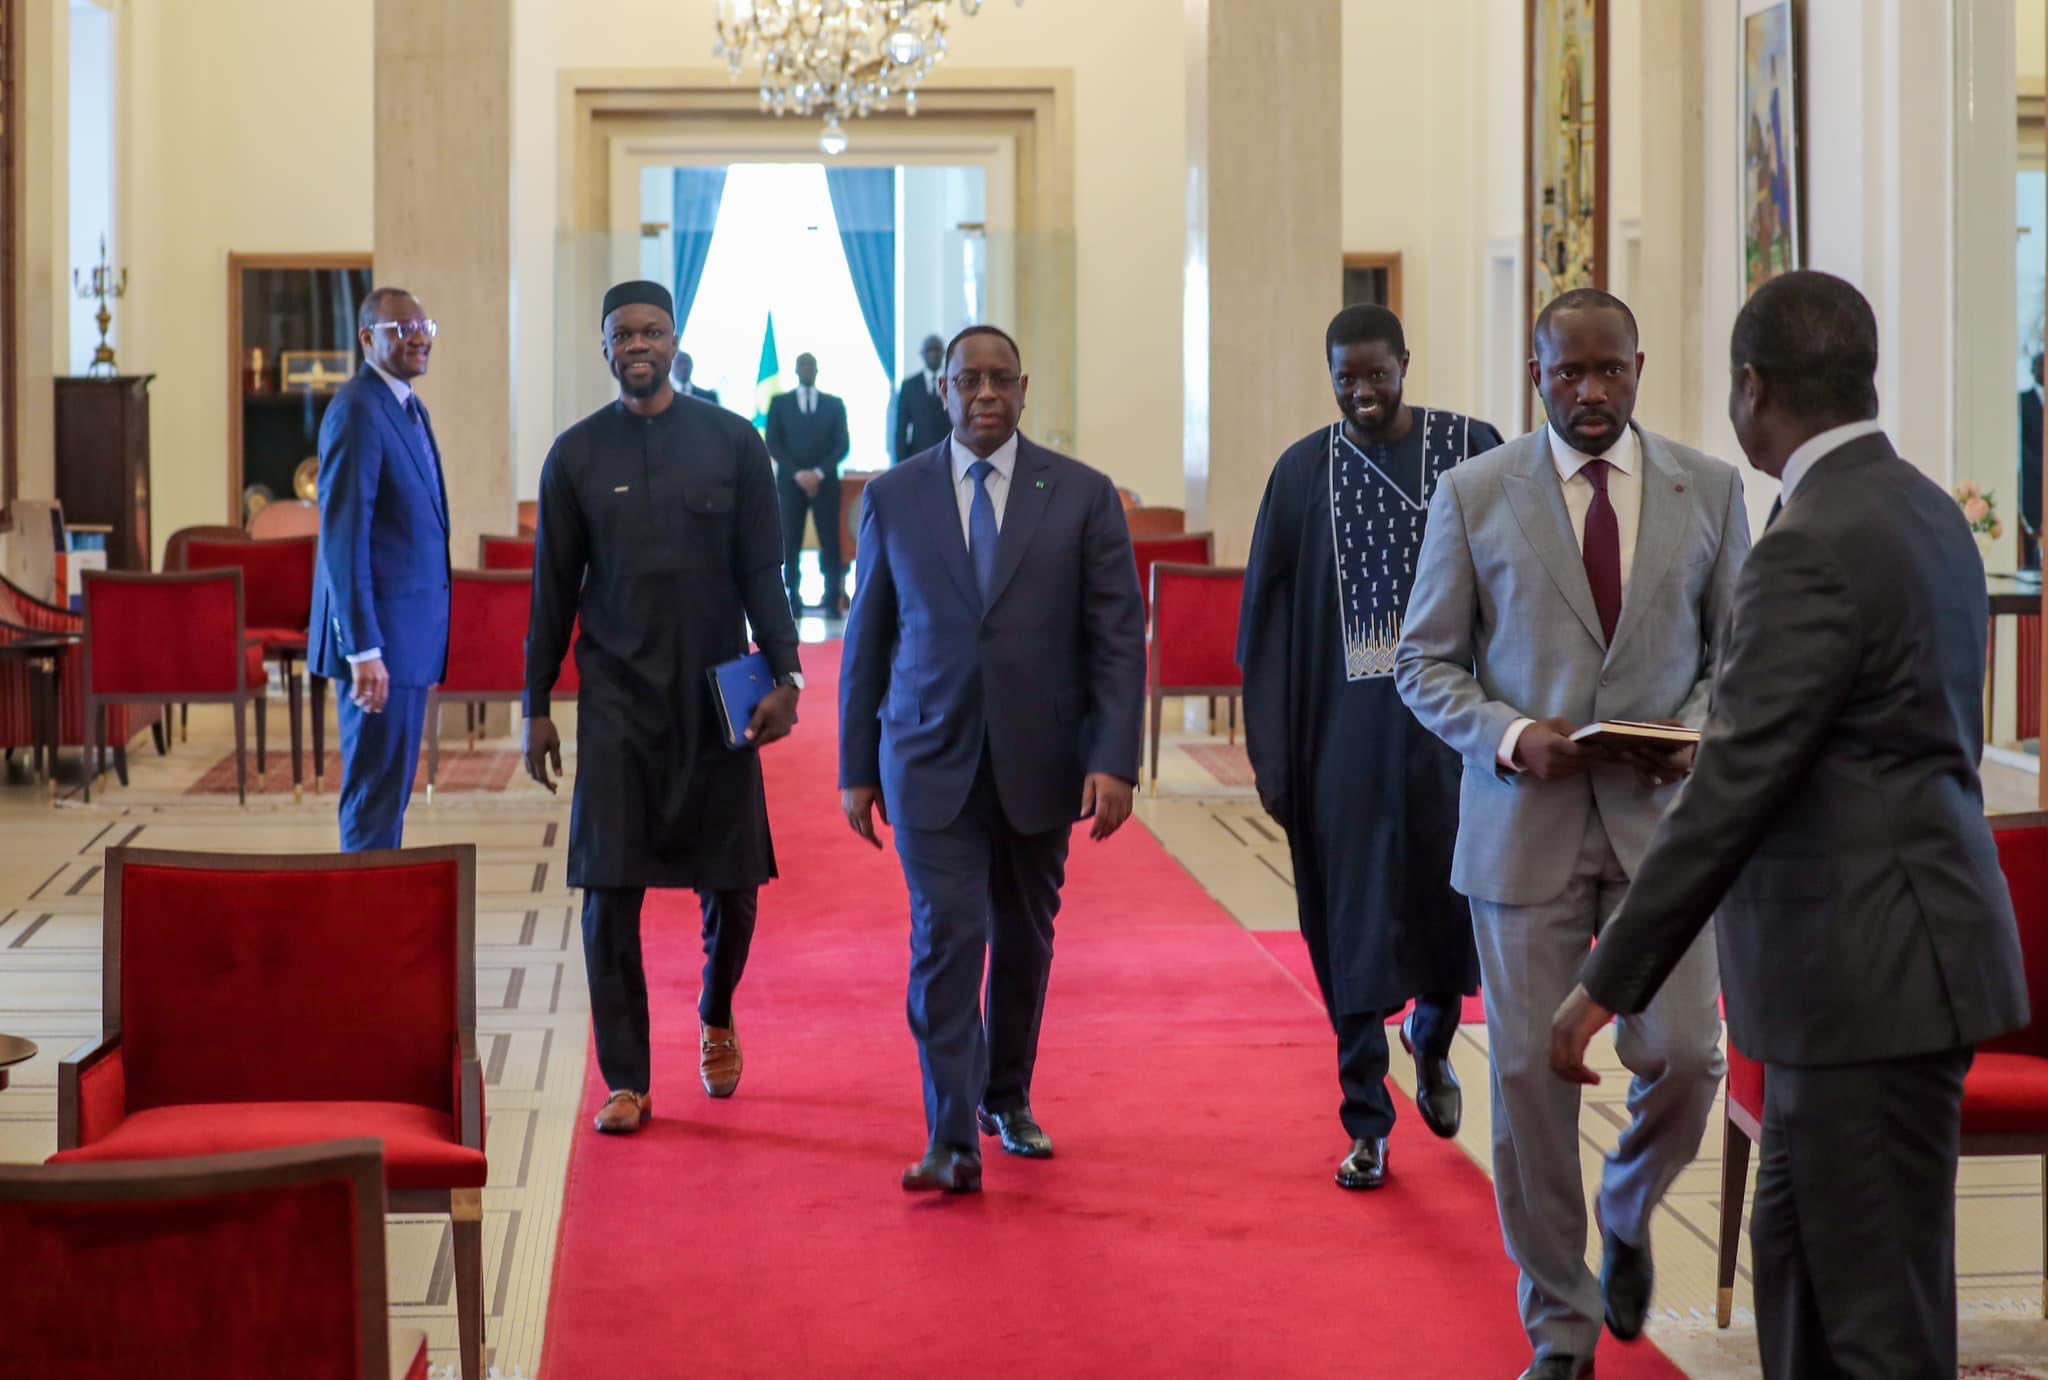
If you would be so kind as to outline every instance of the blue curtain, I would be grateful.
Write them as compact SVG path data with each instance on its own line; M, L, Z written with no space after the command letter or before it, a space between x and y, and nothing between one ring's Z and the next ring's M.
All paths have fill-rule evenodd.
M674 286L677 331L680 336L697 294L714 233L726 176L725 168L678 168L674 174L673 242L675 259Z
M865 323L888 379L896 379L895 330L895 170L886 168L828 168L824 171L852 281Z

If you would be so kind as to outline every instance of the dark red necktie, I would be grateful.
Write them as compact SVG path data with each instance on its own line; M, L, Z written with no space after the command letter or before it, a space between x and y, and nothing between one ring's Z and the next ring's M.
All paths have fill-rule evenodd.
M1610 464L1606 460L1595 459L1587 462L1581 471L1592 485L1594 495L1585 519L1583 561L1606 642L1612 644L1623 602L1618 518L1608 495Z

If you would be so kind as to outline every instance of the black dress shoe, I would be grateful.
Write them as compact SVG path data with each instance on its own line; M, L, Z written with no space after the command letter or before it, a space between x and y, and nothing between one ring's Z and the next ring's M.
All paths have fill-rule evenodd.
M1341 1188L1357 1191L1378 1189L1384 1184L1387 1175L1388 1143L1385 1137L1373 1139L1359 1139L1354 1141L1350 1152L1340 1164L1335 1175L1335 1181Z
M939 1191L950 1194L979 1193L982 1182L982 1166L979 1154L946 1146L932 1146L921 1160L904 1171L901 1182L905 1192Z
M1410 1030L1416 1013L1412 1012L1401 1023L1400 1034L1402 1045L1415 1059L1417 1083L1416 1104L1426 1126L1440 1138L1451 1139L1456 1137L1462 1121L1462 1092L1460 1083L1448 1058L1426 1057L1419 1052Z
M1594 1375L1593 1357L1575 1357L1559 1354L1552 1354L1539 1359L1521 1375L1520 1380L1587 1380Z
M1054 1153L1052 1141L1038 1124L1028 1106L1014 1111L993 1113L977 1108L977 1121L984 1135L999 1137L1004 1151L1012 1155L1026 1158L1049 1159Z
M1640 1247L1630 1245L1602 1225L1603 1261L1600 1279L1606 1325L1613 1336L1622 1341L1635 1341L1643 1331L1653 1286L1654 1270L1647 1243Z

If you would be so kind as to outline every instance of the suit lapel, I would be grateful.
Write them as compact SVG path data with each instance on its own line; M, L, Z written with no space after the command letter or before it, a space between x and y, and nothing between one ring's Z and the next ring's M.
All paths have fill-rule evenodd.
M445 530L448 524L445 495L436 475L437 468L431 456L423 453L421 438L404 409L381 376L366 366L364 376L368 386L381 407L386 421L393 429L403 450L412 460L415 471L430 496L439 495L440 501L437 514Z
M1048 507L1053 490L1051 467L1037 447L1020 436L1017 457L1002 517L995 568L986 604L986 608L993 608L1016 571Z
M1580 549L1576 543L1551 456L1547 429L1529 434L1526 455L1516 472L1502 477L1503 490L1519 526L1562 595L1597 644L1606 645Z
M979 607L981 602L960 520L948 445L942 443L920 457L928 463L928 472L917 479L925 519L931 526L941 551L942 562L972 606Z
M1687 524L1688 506L1683 494L1684 473L1660 443L1637 428L1640 505L1634 551L1615 639L1618 647L1646 615L1642 612L1674 563Z
M421 403L420 410L422 427L426 434L429 453L425 458L430 472L430 481L433 492L438 501L440 521L445 533L450 525L444 466L439 463L440 452L428 409Z

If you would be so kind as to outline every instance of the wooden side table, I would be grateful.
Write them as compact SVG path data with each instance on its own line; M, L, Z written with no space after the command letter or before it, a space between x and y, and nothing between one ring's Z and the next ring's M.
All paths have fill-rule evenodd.
M32 1042L20 1037L0 1034L0 1091L8 1086L10 1069L14 1065L22 1063L34 1057L39 1048Z

